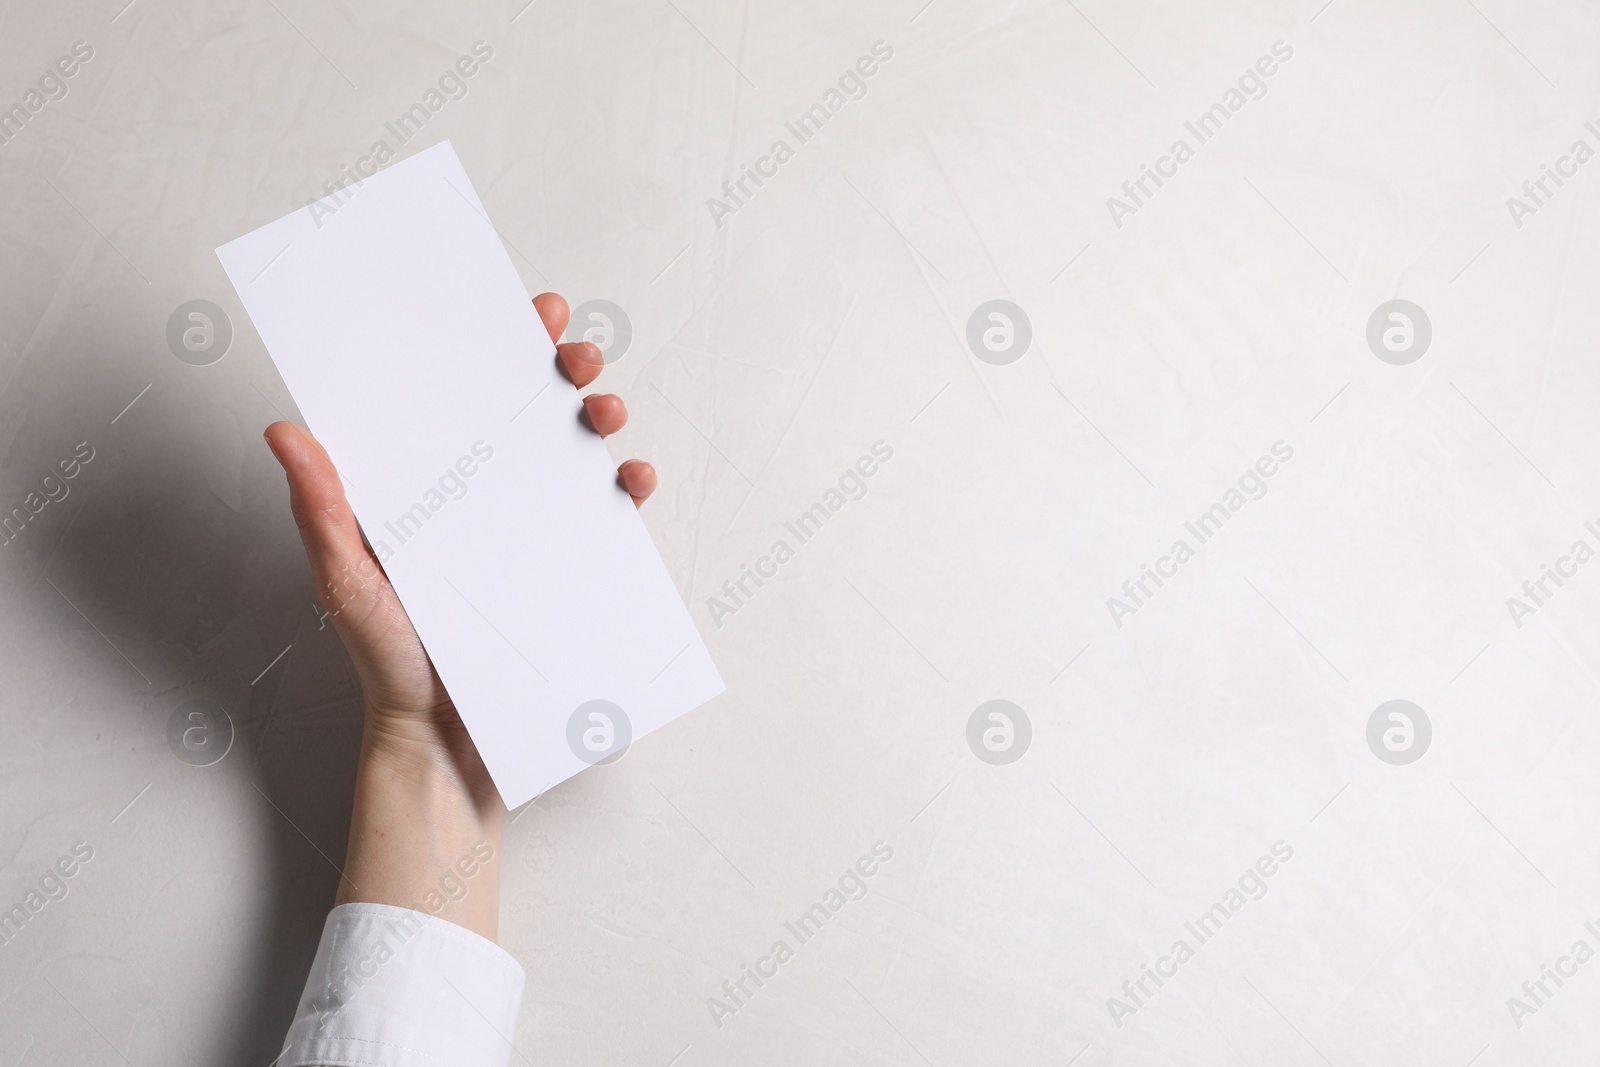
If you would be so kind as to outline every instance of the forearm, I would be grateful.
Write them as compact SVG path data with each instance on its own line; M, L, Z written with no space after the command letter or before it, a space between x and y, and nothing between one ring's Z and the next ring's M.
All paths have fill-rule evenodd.
M497 937L501 835L504 806L464 730L395 733L369 713L361 750L345 866L336 903L378 903L418 910L458 924L492 941Z

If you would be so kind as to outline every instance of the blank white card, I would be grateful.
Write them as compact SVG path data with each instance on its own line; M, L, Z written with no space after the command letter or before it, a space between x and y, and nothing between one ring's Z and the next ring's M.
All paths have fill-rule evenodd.
M447 141L217 249L223 265L306 421L342 474L350 501L508 806L515 807L723 691L716 669L599 436L580 423L580 395L556 367L553 345L453 148Z

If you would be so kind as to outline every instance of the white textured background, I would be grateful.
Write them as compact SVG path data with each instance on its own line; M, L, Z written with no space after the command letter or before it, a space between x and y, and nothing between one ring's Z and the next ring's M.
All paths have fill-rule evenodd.
M360 699L332 630L319 631L282 477L259 432L291 404L211 249L308 201L480 39L495 57L401 154L449 137L508 242L528 288L625 307L636 337L604 379L634 414L613 454L651 458L664 478L646 518L728 681L728 694L520 811L506 838L502 940L530 972L516 1049L539 1064L1527 1065L1592 1062L1600 1052L1600 962L1589 962L1518 1026L1506 1003L1600 921L1597 560L1518 628L1505 601L1600 519L1594 161L1518 228L1505 201L1600 119L1600 13L1592 3L1465 0L1246 2L903 0L878 5L662 0L365 3L33 0L0 4L0 108L12 105L79 39L96 57L0 153L0 509L9 512L82 440L97 457L0 555L0 909L10 908L78 840L95 856L0 952L0 1064L269 1065L300 990L344 849ZM1105 602L1279 439L1295 457L1147 606L1118 629ZM706 1003L878 840L895 851L869 888L719 1029ZM895 458L737 613L714 624L705 602L880 439ZM1105 203L1281 39L1295 56L1138 214L1115 226ZM705 203L881 39L895 58L720 229ZM1153 999L1117 1027L1107 1005L1280 839L1294 856ZM167 350L167 316L196 297L223 305L238 335L222 362L195 368ZM1427 309L1433 346L1409 367L1380 363L1363 340L1368 314L1395 296ZM980 363L963 340L971 311L999 297L1027 310L1035 342L1017 363ZM168 719L191 698L225 707L237 736L223 761L195 768L168 748ZM1020 762L990 767L966 746L968 715L994 697L1025 708L1035 736ZM1426 709L1435 735L1419 763L1387 766L1364 740L1372 709L1400 697Z

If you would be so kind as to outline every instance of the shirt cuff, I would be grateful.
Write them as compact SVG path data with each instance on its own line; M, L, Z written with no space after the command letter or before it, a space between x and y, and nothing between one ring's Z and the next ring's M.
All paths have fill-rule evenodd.
M458 925L411 909L357 902L335 907L327 917L321 941L279 1064L290 1067L504 1067L509 1061L526 973L517 961L496 944Z

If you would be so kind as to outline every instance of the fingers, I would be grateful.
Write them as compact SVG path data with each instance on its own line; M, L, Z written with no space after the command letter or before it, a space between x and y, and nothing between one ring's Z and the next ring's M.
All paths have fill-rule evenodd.
M558 342L568 323L570 311L566 301L560 295L553 293L544 293L533 298L533 303L553 342Z
M588 425L603 437L616 433L625 425L628 416L623 400L614 394L595 394L583 398L583 416Z
M377 567L365 545L334 465L324 450L307 431L286 421L270 425L263 436L285 471L289 485L291 508L301 535L319 595L329 612L341 610L351 585L374 577Z
M533 303L553 342L557 343L558 361L564 372L577 388L585 388L596 380L605 366L599 348L590 342L561 343L560 338L569 321L570 310L565 300L556 293L544 293L534 298ZM622 399L612 393L584 397L582 416L585 422L602 437L617 433L626 423L628 414ZM658 483L657 473L650 463L631 459L618 468L618 481L639 507L655 490Z
M654 467L647 462L636 460L628 460L618 468L618 481L630 495L638 507L656 490L658 479Z
M557 345L558 360L563 370L576 387L581 389L593 383L599 375L604 366L603 357L598 347L589 342L575 342Z

